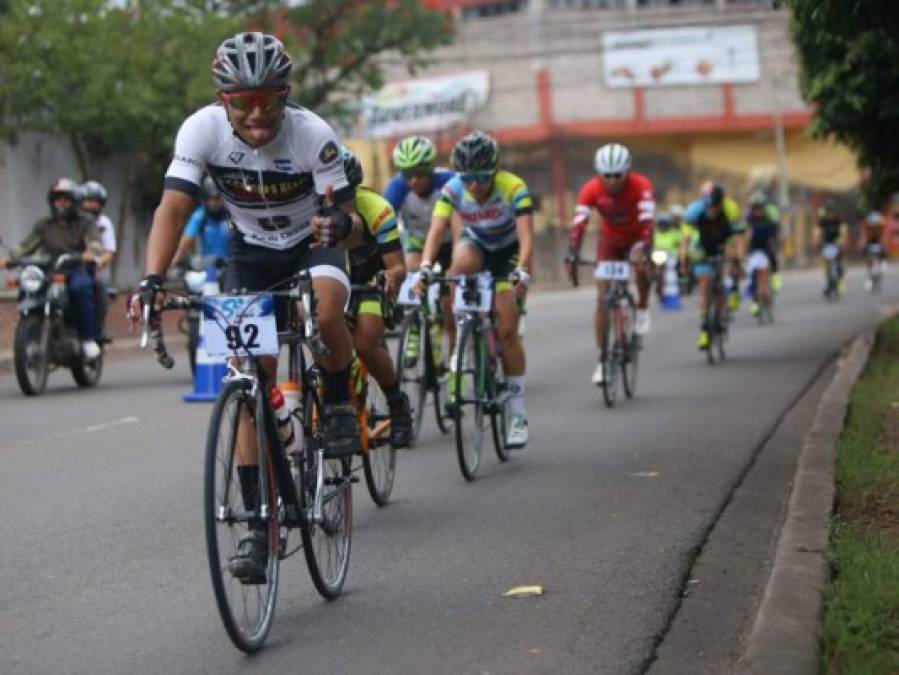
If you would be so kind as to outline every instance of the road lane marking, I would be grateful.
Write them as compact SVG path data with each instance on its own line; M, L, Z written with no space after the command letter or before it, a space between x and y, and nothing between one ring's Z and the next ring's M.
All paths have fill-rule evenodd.
M520 586L512 587L503 594L503 597L518 598L534 597L543 595L544 590L542 586L538 585L526 585L524 586Z

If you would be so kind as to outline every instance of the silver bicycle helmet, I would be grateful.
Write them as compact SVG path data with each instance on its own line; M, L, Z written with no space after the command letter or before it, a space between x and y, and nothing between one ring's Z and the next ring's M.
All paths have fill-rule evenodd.
M283 44L274 36L257 32L243 32L225 40L218 48L212 64L212 73L217 89L228 92L244 89L265 88L279 88L288 85L293 62L284 49Z

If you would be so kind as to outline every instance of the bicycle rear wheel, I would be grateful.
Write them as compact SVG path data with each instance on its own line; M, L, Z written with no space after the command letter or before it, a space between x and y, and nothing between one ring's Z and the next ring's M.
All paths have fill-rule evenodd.
M624 311L625 322L624 331L625 343L622 350L622 365L621 369L623 389L628 400L633 398L636 392L640 347L640 336L636 334L634 328L636 321L636 309L632 300Z
M420 309L412 309L404 318L401 329L396 358L398 380L401 388L409 398L413 423L412 436L410 447L414 447L421 429L427 393L426 368L425 354L421 346L427 342L424 333L425 320Z
M362 455L366 485L373 500L379 507L388 503L394 485L396 462L396 449L389 443L390 429L390 416L386 397L374 378L369 373L367 389L366 414L368 429L368 449Z
M452 397L452 406L455 425L457 454L462 475L468 481L474 480L480 464L484 433L488 422L485 414L483 398L484 387L483 378L483 354L482 337L472 321L464 324L464 327L459 338L455 371L449 373L454 382Z
M316 589L323 598L332 600L339 596L347 575L351 548L352 522L352 474L350 460L340 459L331 460L323 459L324 441L320 426L321 414L314 396L308 395L304 409L304 434L306 438L301 491L303 514L301 521L301 532L304 555L311 578ZM321 517L318 521L314 517L319 470L322 476Z
M217 606L227 633L237 648L250 654L261 648L271 627L276 601L279 576L280 548L280 533L278 499L272 464L263 433L238 432L239 421L255 427L259 407L241 382L232 381L225 384L214 407L207 436L204 485L204 511L206 542L210 573ZM236 552L240 539L250 533L250 520L260 520L267 536L268 552L264 583L246 583L235 578L229 570L229 562ZM248 497L257 504L244 502L237 465L241 447L245 453L256 453L262 470L257 473L256 498ZM255 438L258 448L250 448L250 438ZM252 491L251 479L246 486Z
M616 308L611 307L607 301L604 310L604 331L601 349L601 354L603 373L603 383L602 388L605 405L609 408L614 407L617 398L618 378L619 369L618 364L616 333Z

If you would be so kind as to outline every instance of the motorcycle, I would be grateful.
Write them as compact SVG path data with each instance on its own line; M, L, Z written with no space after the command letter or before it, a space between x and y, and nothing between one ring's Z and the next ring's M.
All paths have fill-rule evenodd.
M19 318L14 337L14 362L16 378L23 393L28 396L40 395L45 389L49 373L59 367L69 368L76 383L81 387L94 387L100 381L103 365L103 350L95 360L85 358L72 314L66 280L66 273L82 264L80 256L75 254L63 254L53 262L45 257L22 257L9 266L21 269L15 284L19 290L18 306Z

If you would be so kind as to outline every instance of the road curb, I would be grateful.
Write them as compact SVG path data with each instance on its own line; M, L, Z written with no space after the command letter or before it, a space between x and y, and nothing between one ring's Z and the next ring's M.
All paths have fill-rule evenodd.
M875 330L865 330L854 339L839 363L837 371L818 405L812 426L805 438L798 460L786 517L778 539L773 565L749 639L744 659L738 672L747 675L816 675L819 671L819 640L824 588L830 576L826 558L835 493L834 475L836 444L844 426L851 391L863 371L874 342Z

